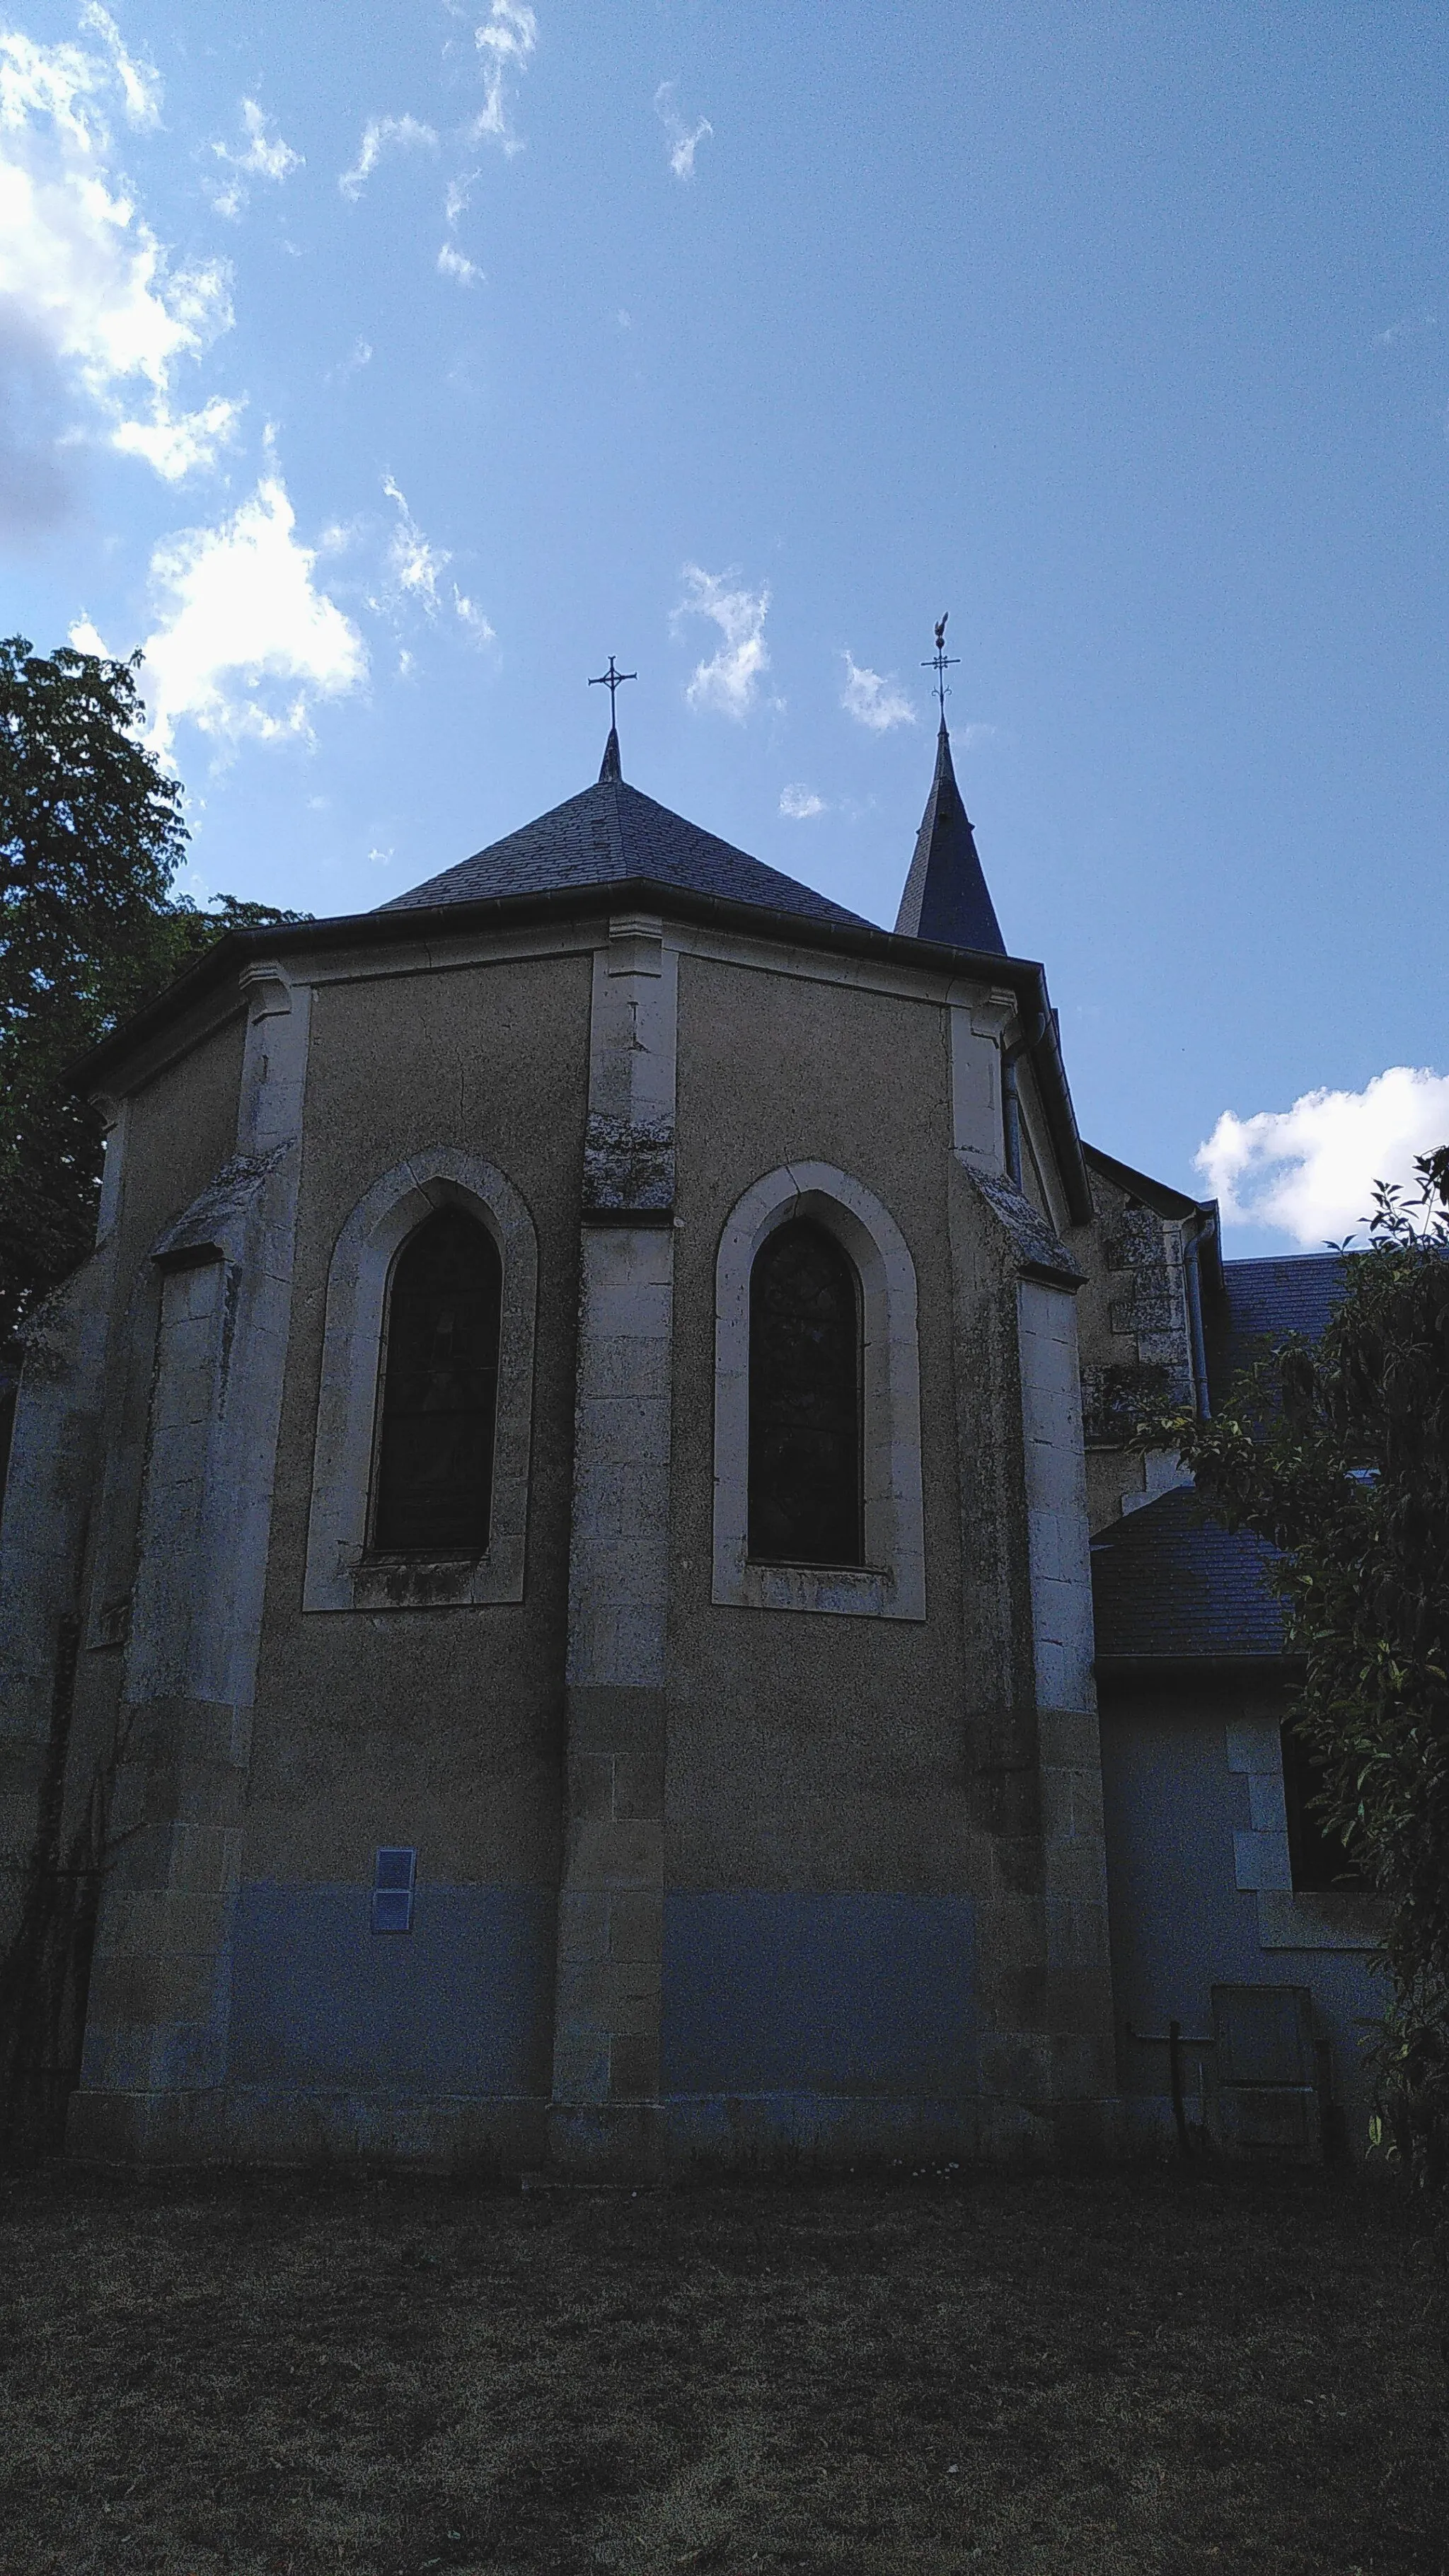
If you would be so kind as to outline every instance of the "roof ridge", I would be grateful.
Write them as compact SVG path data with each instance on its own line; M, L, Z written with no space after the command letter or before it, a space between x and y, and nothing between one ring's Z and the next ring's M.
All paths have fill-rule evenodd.
M611 772L606 769L602 774L596 791L600 796L608 837L610 855L619 871L627 871L628 865L620 807L620 798L624 783L617 770Z
M1261 1269L1271 1264L1280 1266L1292 1263L1304 1263L1325 1264L1357 1256L1353 1248L1342 1251L1335 1248L1316 1252L1270 1253L1224 1257L1223 1269Z

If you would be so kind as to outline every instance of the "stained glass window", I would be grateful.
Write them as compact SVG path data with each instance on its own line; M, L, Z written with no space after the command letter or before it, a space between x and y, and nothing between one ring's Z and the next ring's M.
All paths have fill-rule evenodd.
M750 1286L749 1555L758 1560L804 1564L859 1565L863 1560L860 1417L861 1329L859 1284L853 1265L832 1234L803 1217L773 1231L754 1260Z
M403 1248L395 1266L388 1315L373 1546L383 1553L478 1555L487 1547L489 1525L500 1324L501 1270L497 1249L486 1230L459 1208L448 1206L426 1221Z

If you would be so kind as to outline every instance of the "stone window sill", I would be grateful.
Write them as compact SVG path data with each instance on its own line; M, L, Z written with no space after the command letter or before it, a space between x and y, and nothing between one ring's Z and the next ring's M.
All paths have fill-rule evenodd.
M365 1555L351 1574L349 1606L359 1610L420 1609L511 1600L521 1597L520 1568L507 1564L512 1550L491 1548L480 1556Z
M924 1618L923 1586L904 1584L896 1569L854 1566L830 1567L780 1563L746 1559L733 1583L717 1580L713 1596L717 1604L773 1610L913 1619Z

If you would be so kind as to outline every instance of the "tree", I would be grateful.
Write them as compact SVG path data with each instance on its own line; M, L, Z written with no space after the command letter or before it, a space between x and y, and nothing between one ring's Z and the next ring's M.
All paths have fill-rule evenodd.
M87 1255L93 1237L102 1145L95 1119L66 1083L67 1068L228 929L302 917L225 897L213 912L171 898L171 885L187 841L179 788L143 744L136 664L62 648L42 658L18 635L0 642L0 1352L13 1345L14 1329L43 1294Z
M1289 1638L1305 1669L1290 1715L1320 1767L1319 1814L1391 1909L1381 1955L1392 1997L1374 2053L1378 2082L1375 2134L1416 2181L1438 2188L1449 2182L1449 1146L1418 1160L1418 1196L1379 1184L1367 1249L1344 1253L1344 1294L1317 1346L1295 1338L1237 1381L1208 1421L1180 1413L1151 1428L1154 1441L1169 1438L1227 1524L1251 1529L1282 1551L1277 1576L1289 1609Z

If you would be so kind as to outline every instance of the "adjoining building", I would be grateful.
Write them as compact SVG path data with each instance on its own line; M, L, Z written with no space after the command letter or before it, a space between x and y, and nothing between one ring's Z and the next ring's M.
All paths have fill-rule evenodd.
M13 1882L81 1851L94 1783L115 1779L78 2068L53 2038L73 2154L125 2160L368 2157L639 2171L676 2161L1122 2153L1205 2125L1232 2142L1311 2150L1329 2106L1358 2134L1357 2025L1374 2013L1372 1900L1328 1885L1278 1729L1289 1668L1259 1549L1211 1528L1173 1461L1131 1445L1146 1398L1208 1402L1225 1337L1253 1330L1264 1287L1331 1297L1332 1264L1222 1264L1214 1211L1081 1144L1043 968L1007 955L941 726L932 785L895 932L885 933L668 811L623 781L613 730L595 786L376 913L228 937L86 1066L109 1138L97 1250L32 1323L0 1533L1 1787Z

